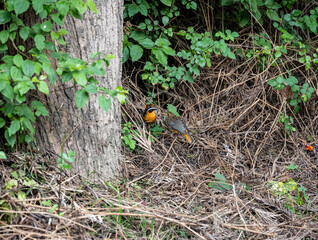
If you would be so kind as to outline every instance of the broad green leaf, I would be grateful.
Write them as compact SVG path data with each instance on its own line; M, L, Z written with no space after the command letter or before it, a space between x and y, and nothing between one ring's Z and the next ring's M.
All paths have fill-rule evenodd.
M160 63L164 66L167 66L167 58L168 60L167 56L162 50L158 49L152 49L152 53L156 56L156 58L159 62Z
M25 27L21 28L19 32L20 36L23 40L26 40L27 39L29 35L30 29L29 27Z
M2 118L0 118L0 128L2 128L5 124L5 120Z
M6 154L2 151L0 151L0 159L6 159Z
M32 0L32 4L33 8L36 12L36 14L38 14L43 11L43 1L41 0Z
M160 38L155 41L155 45L159 47L168 46L172 45L171 44L169 41L169 40L162 38Z
M13 119L15 120L12 120L9 128L8 129L9 136L10 136L16 133L20 128L20 121L17 119Z
M126 95L123 93L118 93L116 96L116 97L121 104L124 104L126 99Z
M46 21L42 23L41 26L41 30L45 32L50 32L52 30L53 26L51 22L50 21Z
M267 10L266 15L267 13L268 18L274 21L280 22L278 21L280 21L280 18L277 12L278 11L271 10Z
M176 107L171 104L167 104L167 110L174 114L174 115L179 117L180 115L178 112Z
M128 47L127 46L123 48L123 52L122 63L125 63L129 58L129 56L130 52Z
M23 59L21 55L18 54L14 56L13 59L14 64L18 67L21 68L23 63Z
M40 81L37 85L39 91L46 94L49 94L49 89L46 82L44 81Z
M54 22L58 24L60 26L62 26L64 23L64 19L63 15L57 14L59 13L55 13L51 15L52 18Z
M4 88L1 92L3 95L12 101L13 101L14 95L14 93L12 87L8 84L6 84Z
M87 0L87 5L91 11L97 14L98 13L97 10L96 6L93 0Z
M22 65L22 69L25 75L29 77L30 77L34 74L35 66L33 61L29 60L25 60Z
M129 34L129 38L131 38L135 40L135 41L139 41L146 38L147 36L144 32L138 31L132 31L130 35Z
M9 132L7 128L5 131L5 137L9 145L9 146L13 147L16 141L16 136L14 135L9 135Z
M134 45L130 47L130 55L132 59L133 63L134 62L138 60L142 57L143 53L143 49L138 45Z
M137 4L127 4L125 7L127 8L129 17L131 17L138 13L139 12L139 8Z
M228 57L232 59L236 59L236 57L234 53L233 52L229 52L228 55Z
M89 97L87 92L85 90L81 89L77 91L75 95L75 102L78 109L80 109L85 105L88 100Z
M31 134L34 134L35 130L32 124L29 119L25 118L22 119L22 123L21 125L25 128L29 130Z
M155 44L151 39L147 38L139 41L137 42L145 48L150 49L154 47L155 45Z
M48 116L49 114L45 107L43 103L39 101L32 101L32 105L31 103L32 108L36 110L36 116L40 116L40 115L44 116Z
M109 109L111 105L111 101L110 99L106 99L104 95L100 95L98 98L98 103L102 109L106 112L108 112Z
M22 78L23 74L21 70L21 69L18 68L14 66L12 66L10 70L11 78L14 80L18 80Z
M92 83L88 85L85 87L85 90L89 93L97 93L98 92L98 88L96 84L92 84Z
M57 9L61 15L66 16L69 10L69 5L68 1L64 0L60 0L62 1L58 1L56 4Z
M224 6L229 6L233 5L234 2L235 4L236 0L221 0L221 5Z
M37 34L34 39L36 47L38 50L43 50L45 46L45 37L41 34Z
M168 55L175 56L176 54L174 50L170 47L166 46L162 46L164 47L162 48L164 52Z
M11 20L11 16L10 12L4 10L0 10L0 25L4 24L10 21Z
M16 108L15 109L19 115L23 115L27 118L33 122L35 122L35 118L33 113L29 107L25 104L23 104L19 106L14 107Z
M165 16L162 17L162 22L164 26L169 22L169 17Z
M2 43L6 43L9 37L9 31L8 30L4 30L0 32L0 40Z
M75 82L82 86L86 86L87 82L87 80L86 73L85 75L82 71L80 72L73 72L73 74L72 74L74 78Z
M174 0L159 0L165 5L171 7L172 1Z
M25 0L15 0L14 3L14 8L16 15L18 15L28 10L30 4L29 1Z

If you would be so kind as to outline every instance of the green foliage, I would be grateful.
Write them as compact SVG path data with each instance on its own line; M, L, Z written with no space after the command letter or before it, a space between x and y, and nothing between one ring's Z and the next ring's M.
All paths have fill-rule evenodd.
M299 168L299 166L297 165L291 164L285 168L288 170L294 170Z
M279 117L278 122L283 124L285 129L288 133L288 134L292 134L291 133L296 131L296 128L291 125L294 123L294 122L292 117L287 115L288 114L281 113L281 115Z
M80 59L69 57L71 56L61 50L66 46L63 36L69 32L61 27L56 33L53 29L54 23L62 27L65 17L69 14L75 18L80 19L88 7L94 12L98 12L93 0L63 1L14 0L16 1L4 1L4 10L0 10L0 22L2 31L0 31L0 52L4 55L0 61L0 96L3 101L0 101L0 128L3 128L4 135L8 145L13 148L17 141L29 143L34 139L34 128L35 118L41 116L48 116L48 112L44 104L39 101L33 101L27 104L26 97L29 92L36 90L45 94L50 94L49 90L48 81L53 86L58 76L63 83L73 80L75 84L80 87L75 96L75 100L76 106L80 109L87 103L90 94L99 94L98 102L102 109L108 112L110 105L110 99L105 99L105 94L124 102L127 92L121 88L111 91L103 87L98 86L98 82L94 76L105 76L105 67L109 66L109 61L115 57L110 54L106 56L100 52L91 55L92 59L90 63L84 61ZM25 21L20 14L24 13L32 8L42 21L30 26L26 25L28 21ZM23 42L27 40L34 47L28 50L22 45L16 46L16 42ZM8 47L16 51L15 55L10 55ZM57 61L57 70L52 67L52 61ZM47 57L48 53L52 58Z
M179 115L180 117L180 115L177 110L177 109L174 105L168 104L167 106L167 110L174 114L174 115L178 117Z
M219 173L214 173L214 177L217 179L211 182L207 185L213 189L219 190L222 191L232 190L232 185L226 182L226 179L224 175Z
M175 86L182 79L194 84L194 76L199 76L202 68L207 67L211 67L211 53L220 54L235 60L235 55L230 49L225 41L233 41L238 34L229 30L224 33L219 32L214 36L221 39L217 41L213 41L210 33L196 33L193 27L189 27L187 31L181 30L176 34L183 37L189 44L191 49L175 49L171 47L175 38L177 29L173 22L180 14L180 6L174 1L161 1L162 5L157 1L151 2L141 1L141 0L134 2L127 0L125 5L124 18L133 22L138 27L132 28L129 24L126 29L124 38L123 59L123 63L131 59L134 63L147 55L141 76L143 80L153 85L158 85L167 90ZM180 3L188 9L196 10L197 6L196 2L191 0L184 0ZM172 62L178 57L184 60L184 64L176 64Z
M305 83L301 86L298 85L298 81L296 77L292 76L286 79L280 76L279 76L275 79L269 80L267 83L276 89L281 90L285 88L286 86L290 86L290 88L293 94L292 99L290 99L289 103L290 105L295 107L294 110L295 113L298 113L299 109L299 105L302 101L304 103L308 101L311 97L314 90L311 86L310 88L308 83Z
M290 211L296 214L295 210L294 205L296 202L296 205L300 206L304 205L305 202L308 202L309 198L309 197L306 193L306 189L302 184L298 187L296 182L292 179L289 180L285 182L270 181L269 184L268 182L270 189L271 193L275 196L279 197L283 197L284 206ZM296 196L292 195L296 189Z
M61 157L57 159L57 164L58 162L57 166L62 169L69 170L70 170L71 166L72 163L75 162L75 154L71 149L67 154L63 152L62 151Z
M131 133L131 122L129 122L126 124L125 122L124 126L121 131L122 135L122 137L121 137L123 141L123 142L130 150L134 150L136 146L136 142L137 141L133 140L133 137Z

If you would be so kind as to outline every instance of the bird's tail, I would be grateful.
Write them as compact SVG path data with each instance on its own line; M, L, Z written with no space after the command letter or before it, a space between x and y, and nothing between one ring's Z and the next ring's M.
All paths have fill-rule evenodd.
M189 133L188 133L184 134L184 135L187 141L191 144L192 142L192 138Z

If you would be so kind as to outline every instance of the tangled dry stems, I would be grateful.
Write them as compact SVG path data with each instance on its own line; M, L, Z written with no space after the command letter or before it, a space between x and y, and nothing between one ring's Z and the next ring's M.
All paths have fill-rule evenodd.
M140 134L134 136L138 147L132 152L124 148L123 177L110 184L118 188L117 192L102 181L99 185L93 185L76 175L63 173L61 197L58 191L59 182L57 176L59 170L55 168L55 158L50 157L44 161L40 158L31 159L12 154L2 165L1 187L10 179L10 173L14 170L9 167L13 162L22 167L28 166L27 170L43 180L30 193L27 200L19 200L8 193L1 192L0 199L8 203L9 208L0 210L2 219L0 229L0 237L9 239L203 239L318 239L317 209L318 203L317 140L311 143L316 149L309 154L304 148L307 136L317 139L318 131L318 110L317 93L305 104L301 105L301 112L295 116L286 101L287 95L282 91L276 91L269 87L265 82L281 74L286 74L287 70L272 67L275 60L261 71L257 66L257 57L233 61L215 56L212 68L204 69L193 85L182 81L172 90L168 92L141 82L139 69L126 68L124 72L123 85L130 90L130 102L123 107L124 122L132 122L133 129L137 129ZM164 108L168 103L176 105L196 141L191 146L180 136L165 131L154 143L147 137L148 131L142 123L141 114L145 107L146 90L156 92L158 105ZM306 187L310 201L301 206L294 205L297 214L293 214L285 208L286 199L273 196L266 183L272 180L284 182L293 178L297 184ZM295 68L289 70L302 82L307 82L314 86L317 81L315 70L305 71L303 66L292 55L285 60ZM293 116L297 132L289 135L277 121L281 112L287 112ZM211 188L207 185L215 179L214 173L223 173L233 190L221 191ZM50 214L51 207L44 207L39 203L44 200L50 200L54 203L60 203L63 216L59 216L56 211ZM242 39L234 46L249 47L248 39ZM299 170L286 170L289 164L299 165ZM49 164L46 168L40 167L42 162ZM206 23L210 22L205 12ZM186 44L180 40L179 44Z

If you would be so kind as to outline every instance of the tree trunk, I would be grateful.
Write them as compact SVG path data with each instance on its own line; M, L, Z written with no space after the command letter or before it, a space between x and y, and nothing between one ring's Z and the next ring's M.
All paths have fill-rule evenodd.
M121 143L120 134L121 116L120 103L113 98L110 110L106 113L98 104L96 94L90 94L88 103L80 110L76 109L74 97L76 90L72 82L63 84L58 79L45 100L50 116L39 119L36 131L36 139L41 150L51 150L60 155L63 138L65 137L64 151L73 150L76 155L75 157L76 161L71 168L77 173L94 181L101 178L106 179L113 177L116 173L119 166ZM63 27L70 32L66 37L67 51L72 57L76 57L89 62L89 53L100 51L107 54L111 53L117 58L110 60L110 65L106 70L106 74L103 78L98 78L100 85L112 90L117 86L121 84L122 58L122 48L123 0L95 0L98 12L98 15L88 10L84 15L82 20L78 20L68 16Z

